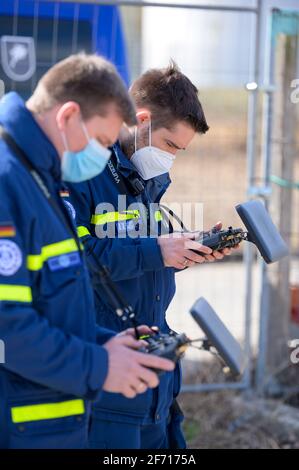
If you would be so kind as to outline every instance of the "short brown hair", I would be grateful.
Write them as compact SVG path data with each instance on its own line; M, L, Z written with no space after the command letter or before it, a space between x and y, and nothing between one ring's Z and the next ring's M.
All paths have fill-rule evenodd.
M94 54L90 55L83 53L79 53L71 56L59 62L47 71L40 80L34 93L30 100L33 105L35 112L41 113L53 108L57 104L63 103L69 101L74 101L79 103L83 119L88 119L98 114L102 116L106 115L107 107L110 103L114 103L120 115L128 125L132 125L136 124L135 108L124 83L113 65L108 61L101 57Z
M161 127L170 128L177 122L183 121L198 133L203 133L207 132L209 128L200 102L198 98L198 91L194 84L182 73L174 61L171 61L168 67L163 69L151 69L139 77L133 84L129 92L138 108L146 107L151 111L152 127L156 129Z

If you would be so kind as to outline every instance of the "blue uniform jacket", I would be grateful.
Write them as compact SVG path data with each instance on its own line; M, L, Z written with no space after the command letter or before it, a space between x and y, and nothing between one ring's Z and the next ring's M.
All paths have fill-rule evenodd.
M102 386L107 374L108 363L107 352L101 345L114 334L96 326L93 294L83 252L79 250L75 240L50 205L27 170L2 139L0 141L0 338L5 346L5 363L0 364L0 447L46 447L85 447L87 442L87 426L90 401L100 398ZM53 197L61 207L68 214L59 195L60 183L60 164L57 152L16 93L8 93L0 102L0 123L22 149L43 178Z
M69 185L69 195L78 228L88 259L93 271L97 261L109 268L111 276L120 291L136 313L138 324L157 325L163 333L170 331L165 319L165 313L175 293L174 269L164 267L161 251L156 238L130 238L129 233L134 230L134 224L147 223L131 211L118 211L118 198L120 189L115 182L108 165L103 173L87 182ZM167 418L171 404L180 387L180 372L178 367L176 372L163 374L158 388L139 395L134 400L129 400L119 395L104 393L99 401L93 406L93 418L98 419L105 419L123 422L143 424L155 423ZM124 325L114 312L96 274L92 278L95 292L97 320L99 325L119 331L124 330ZM133 203L142 202L146 204L158 203L170 183L169 175L165 174L146 183L145 191L137 197L127 194L127 206ZM127 177L137 175L135 168L122 151L118 144L112 147L118 161L118 172ZM111 234L115 229L116 237L107 236L101 239L96 236L97 228L112 229ZM111 203L108 213L103 212L98 204ZM155 220L160 220L158 211Z

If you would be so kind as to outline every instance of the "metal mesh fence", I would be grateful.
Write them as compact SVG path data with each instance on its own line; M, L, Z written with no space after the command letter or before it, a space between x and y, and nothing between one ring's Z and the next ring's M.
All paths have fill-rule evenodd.
M255 18L251 12L223 11L211 11L183 8L184 2L180 2L176 8L129 6L121 6L121 13L126 41L126 51L130 75L132 80L148 68L166 66L171 57L200 89L200 97L211 129L206 136L198 136L187 151L178 155L171 177L173 182L165 198L166 203L202 202L204 206L204 228L208 229L218 221L223 221L224 226L239 226L240 222L234 210L236 204L246 199L247 179L246 175L247 163L246 157L248 102L248 94L244 85L252 79L252 64L254 24ZM10 79L2 68L6 91L16 90L26 97L31 93L40 77L50 66L71 53L83 50L87 52L95 51L103 53L116 63L122 73L127 59L119 60L117 52L121 23L118 9L114 6L101 6L86 2L54 2L26 0L22 2L15 0L6 3L10 8L2 10L0 16L0 30L2 36L32 37L35 43L36 57L36 70L29 80L22 81ZM240 341L244 342L245 320L244 316L246 288L244 266L241 261L241 255L236 255L228 261L195 268L177 275L177 294L171 305L167 316L170 324L176 331L184 331L192 336L195 326L187 313L196 297L205 296L217 310L226 324ZM189 351L187 358L197 357L197 352ZM104 31L108 24L110 32L105 41ZM244 6L255 7L255 2L247 1ZM240 2L231 2L233 6Z
M0 75L6 86L6 91L17 89L25 98L31 93L41 75L54 63L73 52L81 51L101 53L114 62L128 84L149 67L165 67L172 58L198 88L210 129L206 136L197 136L188 150L178 155L171 174L172 184L163 202L194 203L202 202L204 206L204 228L208 229L218 221L222 221L224 226L239 226L240 222L233 207L246 199L249 185L258 181L250 179L250 151L256 157L252 135L258 109L252 93L246 90L246 83L256 80L256 55L257 1L248 0L241 3L235 0L229 2L211 1L205 6L202 1L192 4L182 1L172 2L171 8L166 8L163 1L154 7L154 1L142 6L141 2L123 1L99 2L91 1L3 0L0 5L0 27L1 37L29 37L34 39L36 59L36 69L28 80L12 79L3 66L3 50L0 71ZM249 355L252 334L253 345L257 343L259 302L258 289L260 282L258 265L250 260L251 255L247 253L247 264L242 262L243 247L239 253L225 261L188 270L177 275L177 294L167 313L169 323L176 331L184 331L191 336L197 335L195 325L187 312L197 297L204 296L213 305L232 332L243 344ZM299 222L295 219L292 228L294 250L297 254ZM186 359L204 358L190 349ZM6 45L7 61L12 58L10 45ZM295 211L299 201L298 192L294 192ZM299 178L297 160L294 177ZM249 279L252 267L253 290ZM248 376L243 385L248 385ZM260 161L256 158L257 167Z

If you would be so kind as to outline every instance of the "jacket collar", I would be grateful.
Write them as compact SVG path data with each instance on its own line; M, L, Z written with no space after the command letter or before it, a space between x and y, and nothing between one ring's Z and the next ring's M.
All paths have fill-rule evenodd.
M121 147L119 141L113 145L112 150L114 153L117 159L118 163L118 169L122 174L127 175L130 173L137 173L135 166L131 163L130 159L126 156Z
M146 182L146 189L150 197L153 202L160 202L161 199L165 193L171 183L171 179L170 178L169 173L165 173L165 174L158 176L147 181Z
M56 181L60 181L61 176L60 161L58 154L55 148L48 138L39 126L31 113L26 107L24 102L20 96L14 92L10 92L4 96L0 102L0 122L15 141L22 149L34 167L48 179L50 174Z

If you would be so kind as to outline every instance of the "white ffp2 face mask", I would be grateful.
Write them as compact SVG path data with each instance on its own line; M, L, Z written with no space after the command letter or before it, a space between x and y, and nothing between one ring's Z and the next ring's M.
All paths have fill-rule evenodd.
M134 165L141 176L144 180L148 180L166 173L168 173L172 166L176 156L169 152L164 151L158 148L151 145L152 132L151 131L151 121L149 127L149 146L147 146L137 150L137 127L135 127L135 151L131 157L131 161Z

